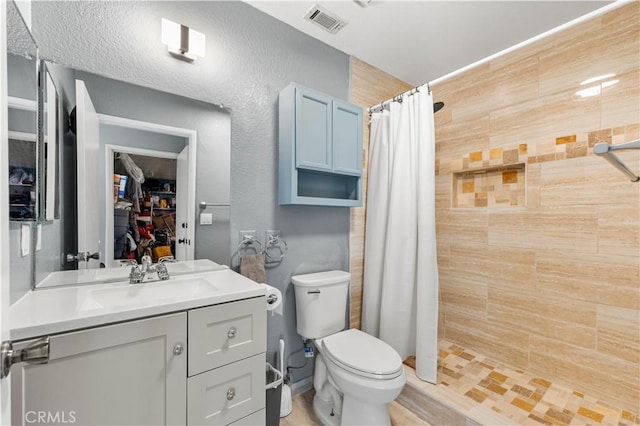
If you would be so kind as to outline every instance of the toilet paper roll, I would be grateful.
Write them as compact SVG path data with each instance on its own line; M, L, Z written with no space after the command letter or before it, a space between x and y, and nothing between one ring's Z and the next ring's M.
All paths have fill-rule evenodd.
M271 311L272 315L276 314L281 315L283 314L282 294L280 290L267 284L262 284L265 286L265 290L267 303L267 311Z

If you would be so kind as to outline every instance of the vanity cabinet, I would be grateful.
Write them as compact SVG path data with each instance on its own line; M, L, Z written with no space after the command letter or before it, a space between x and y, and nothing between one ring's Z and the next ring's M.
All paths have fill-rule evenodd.
M279 94L279 201L281 205L295 204L304 205L345 206L361 206L362 144L362 108L320 92L292 83Z
M12 424L36 423L39 415L45 415L47 424L119 425L134 424L171 425L175 424L192 425L265 424L265 396L266 302L262 296L171 314L50 336L50 356L47 364L17 364L12 369ZM16 349L22 349L33 341L24 341L13 344Z
M37 415L51 416L44 423L53 424L75 423L84 425L165 424L185 424L186 414L187 331L186 327L187 313L169 315L51 336L49 363L36 365L22 364L14 365L11 372L13 424L43 423L37 420ZM15 345L19 350L30 342Z

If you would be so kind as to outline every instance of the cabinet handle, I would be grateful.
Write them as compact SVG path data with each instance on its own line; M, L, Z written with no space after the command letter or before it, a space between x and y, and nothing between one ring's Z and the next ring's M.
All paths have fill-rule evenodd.
M227 394L227 400L231 401L232 400L233 400L236 394L235 388L233 387L232 387L228 389Z
M235 327L231 327L228 331L227 335L229 339L231 339L235 338L237 333L237 329Z
M49 362L50 348L50 340L49 335L29 344L26 348L19 350L14 350L12 342L8 341L2 342L0 349L0 379L7 377L13 364L24 362L31 364L45 364Z
M183 346L180 344L176 344L173 349L173 354L176 355L181 355L183 351Z

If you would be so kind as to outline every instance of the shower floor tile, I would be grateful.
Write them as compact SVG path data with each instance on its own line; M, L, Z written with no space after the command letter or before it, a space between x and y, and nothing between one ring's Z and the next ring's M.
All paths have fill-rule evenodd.
M438 385L465 397L475 404L483 406L510 419L514 424L525 425L608 425L627 426L640 425L640 417L637 412L619 409L577 390L567 388L542 377L504 365L483 355L444 340L439 340ZM411 367L415 367L415 359L411 357L404 362Z

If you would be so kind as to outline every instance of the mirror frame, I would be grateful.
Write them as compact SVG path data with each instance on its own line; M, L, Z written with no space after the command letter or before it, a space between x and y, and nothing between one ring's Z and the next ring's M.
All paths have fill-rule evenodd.
M59 94L53 79L50 74L45 60L40 59L38 69L39 92L37 118L38 122L37 157L38 161L37 170L39 185L37 189L38 205L37 223L49 222L60 218L59 207L59 181L58 177L59 163L59 158L60 102Z

